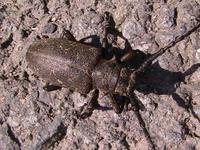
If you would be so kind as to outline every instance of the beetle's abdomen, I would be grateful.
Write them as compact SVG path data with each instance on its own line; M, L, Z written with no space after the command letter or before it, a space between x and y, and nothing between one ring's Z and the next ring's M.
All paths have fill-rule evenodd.
M44 79L45 81L54 85L66 87L73 89L81 93L86 94L91 90L92 86L92 80L91 73L95 66L98 62L101 56L101 50L93 47L76 42L71 41L61 38L56 39L48 39L42 40L31 46L28 51L26 55L26 59L30 68L40 77Z

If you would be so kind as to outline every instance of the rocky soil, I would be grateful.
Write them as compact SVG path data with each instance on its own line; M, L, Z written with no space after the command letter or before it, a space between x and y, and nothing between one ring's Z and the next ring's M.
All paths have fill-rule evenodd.
M86 101L86 97L78 93L73 92L66 88L50 91L44 89L44 81L35 75L27 66L25 55L29 47L33 42L45 37L54 38L63 36L66 30L70 30L77 40L93 35L94 39L86 41L99 48L103 37L103 30L105 26L103 15L106 10L111 13L115 22L115 26L129 41L133 49L138 49L146 53L153 53L196 25L200 17L200 0L126 0L122 1L116 0L27 0L0 0L0 42L1 46L0 53L0 150L13 150L64 149L110 150L108 149L119 150L123 149L138 150L156 149L163 150L196 150L200 149L200 69L198 63L200 63L200 35L198 30L182 41L158 58L146 72L141 77L139 87L134 91L145 107L145 110L135 111L130 110L118 115L112 110L95 110L91 117L83 120L77 119L76 112ZM106 96L99 100L102 106L110 107L109 100ZM124 42L121 38L117 38L117 45L123 48Z

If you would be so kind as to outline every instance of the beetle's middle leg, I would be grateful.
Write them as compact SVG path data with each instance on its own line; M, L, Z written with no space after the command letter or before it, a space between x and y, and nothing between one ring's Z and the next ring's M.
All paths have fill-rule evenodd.
M88 97L87 98L87 103L81 107L79 117L82 119L84 119L92 115L93 112L96 107L97 109L100 105L98 103L99 91L98 89L94 89L94 90L90 92Z

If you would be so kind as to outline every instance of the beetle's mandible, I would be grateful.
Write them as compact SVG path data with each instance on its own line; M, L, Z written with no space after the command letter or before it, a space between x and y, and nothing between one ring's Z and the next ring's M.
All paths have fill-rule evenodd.
M28 67L32 69L35 74L42 78L46 82L56 86L65 87L76 91L83 94L87 94L93 90L93 96L90 100L87 105L87 109L81 113L81 117L83 118L87 117L92 114L93 109L99 106L97 101L98 97L98 90L100 90L107 94L110 98L111 103L113 108L116 113L121 113L123 109L123 104L118 102L118 98L128 99L132 105L135 104L134 99L137 99L134 94L133 90L135 89L135 82L138 76L145 71L145 70L152 62L154 60L168 49L175 45L178 42L182 40L196 30L200 26L199 24L193 28L183 35L177 37L176 40L168 44L166 47L162 48L157 52L148 57L144 53L137 50L129 50L124 54L118 57L118 59L110 59L108 60L103 57L105 50L108 50L107 35L109 31L107 27L105 30L105 37L103 40L103 48L101 49L76 41L72 34L71 35L69 31L67 38L55 38L43 39L32 45L29 48L26 55L26 59L28 63Z

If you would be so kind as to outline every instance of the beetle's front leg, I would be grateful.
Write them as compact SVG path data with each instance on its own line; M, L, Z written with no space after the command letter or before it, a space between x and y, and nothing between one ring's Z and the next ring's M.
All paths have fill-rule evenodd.
M80 109L80 113L79 116L81 119L84 119L92 115L94 109L99 107L100 105L98 104L99 90L97 89L95 89L89 93L89 97L87 97L87 104L83 105Z

